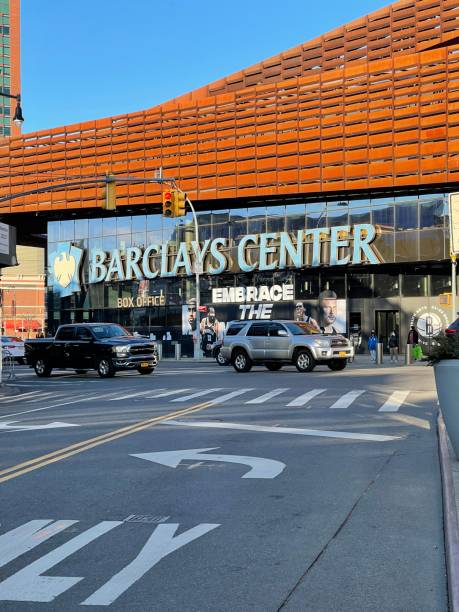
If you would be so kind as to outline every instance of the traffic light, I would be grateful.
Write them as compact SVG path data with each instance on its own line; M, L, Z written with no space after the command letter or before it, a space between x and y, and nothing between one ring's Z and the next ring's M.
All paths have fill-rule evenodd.
M111 211L116 209L116 187L115 176L112 174L106 174L106 181L105 198L104 202L102 206L103 209Z
M186 195L182 192L175 189L170 189L163 192L163 204L162 213L164 217L172 218L176 217L185 216L186 200Z
M177 191L176 194L175 205L176 203L175 210L175 216L179 217L183 216L187 213L185 212L186 206L186 194L180 191Z
M175 216L175 191L170 189L163 192L163 203L162 212L163 216L171 218Z

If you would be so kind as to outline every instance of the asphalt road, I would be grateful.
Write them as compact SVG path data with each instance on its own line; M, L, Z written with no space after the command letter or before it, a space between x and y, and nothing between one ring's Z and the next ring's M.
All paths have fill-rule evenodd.
M435 423L437 407L431 367L360 367L358 363L339 373L320 368L307 375L288 367L273 373L257 367L247 375L209 363L183 364L163 362L151 377L127 373L105 381L92 374L59 373L41 380L25 368L19 368L17 396L0 398L0 607L1 611L73 611L87 605L117 611L205 612L228 611L442 612L447 609L441 495Z

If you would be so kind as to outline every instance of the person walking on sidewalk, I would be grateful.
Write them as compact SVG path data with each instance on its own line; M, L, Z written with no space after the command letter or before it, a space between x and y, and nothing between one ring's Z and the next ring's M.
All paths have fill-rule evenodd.
M418 344L419 342L419 335L415 327L412 325L409 332L407 340L407 344L411 345L413 346Z
M390 353L390 361L393 362L398 362L399 346L398 338L396 333L393 331L390 336L388 342L388 346Z
M368 339L368 348L370 353L371 361L375 363L376 363L376 355L378 340L374 330L372 330L370 335Z

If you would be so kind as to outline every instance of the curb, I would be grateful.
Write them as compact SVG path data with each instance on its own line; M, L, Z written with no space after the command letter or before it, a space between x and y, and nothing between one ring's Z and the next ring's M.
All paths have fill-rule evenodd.
M449 455L448 442L448 438L441 411L439 411L437 422L438 441L442 488L443 505L445 552L448 588L449 608L452 612L459 612L459 532L457 511L455 499L455 491L451 465Z

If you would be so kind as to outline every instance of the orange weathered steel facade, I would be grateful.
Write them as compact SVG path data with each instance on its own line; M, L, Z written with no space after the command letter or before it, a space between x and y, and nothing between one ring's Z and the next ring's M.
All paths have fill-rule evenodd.
M144 111L24 135L0 142L0 197L70 180L112 173L116 175L152 178L156 169L162 166L165 177L174 177L185 192L199 204L237 198L257 198L299 194L317 195L383 189L453 185L459 182L459 6L455 0L404 0L346 25L323 36L184 96ZM88 209L102 205L104 189L90 184L0 202L0 214ZM118 206L160 205L160 187L156 184L117 185Z

